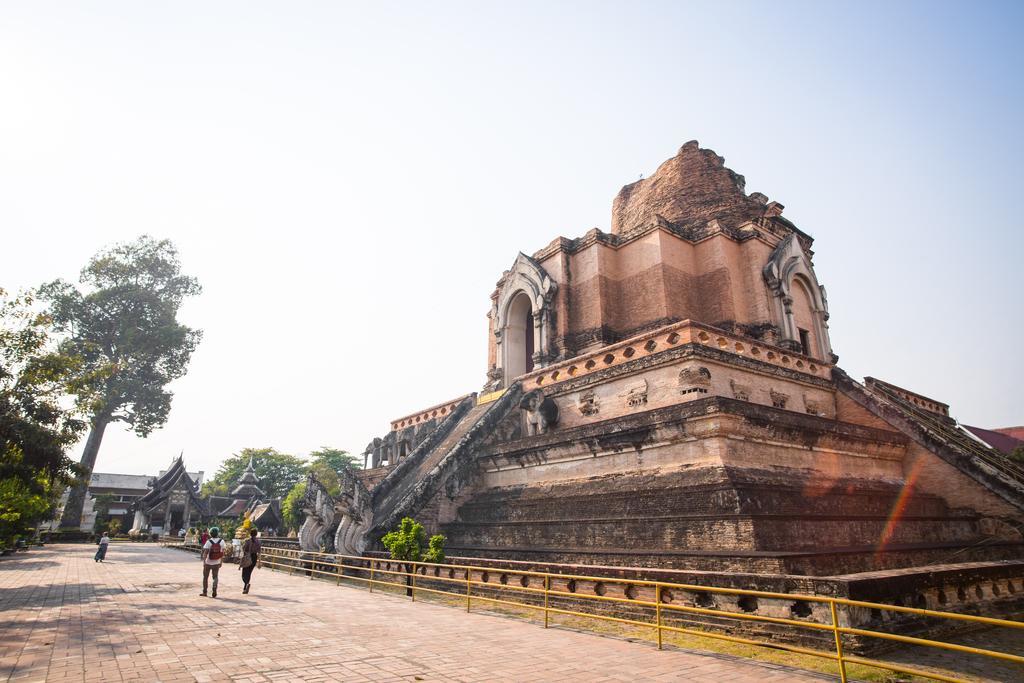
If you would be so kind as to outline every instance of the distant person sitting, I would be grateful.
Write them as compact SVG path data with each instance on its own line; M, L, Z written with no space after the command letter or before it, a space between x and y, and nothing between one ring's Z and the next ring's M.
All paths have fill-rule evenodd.
M107 532L103 532L102 536L98 541L98 548L93 561L99 562L103 562L107 551L110 540Z
M212 573L213 580L211 597L217 598L218 577L225 552L225 543L219 536L219 528L211 527L209 531L210 538L203 545L202 550L203 572L203 588L201 596L207 596L209 578Z

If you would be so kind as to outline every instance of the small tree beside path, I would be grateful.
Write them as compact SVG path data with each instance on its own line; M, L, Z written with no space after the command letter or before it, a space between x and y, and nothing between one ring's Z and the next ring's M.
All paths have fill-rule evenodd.
M404 517L400 523L399 527L383 536L381 542L389 552L392 559L402 562L417 562L422 561L434 563L442 563L445 559L443 547L446 540L445 536L441 534L436 534L431 537L425 552L423 546L425 532L422 524L409 517ZM407 595L412 596L411 582L413 569L411 564L405 564Z

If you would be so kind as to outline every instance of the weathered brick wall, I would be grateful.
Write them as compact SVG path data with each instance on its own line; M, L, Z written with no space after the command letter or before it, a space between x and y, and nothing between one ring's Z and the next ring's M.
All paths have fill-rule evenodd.
M765 406L773 406L783 396L787 410L803 413L810 412L825 417L835 417L835 395L828 383L811 377L801 377L793 373L773 372L770 368L746 369L710 357L698 359L678 359L645 368L636 368L631 372L610 373L594 382L568 384L552 389L549 393L559 406L561 428L567 428L645 411L650 409L696 401L711 395L735 398ZM692 383L685 378L687 374L706 373L708 382L694 391ZM645 395L642 401L631 400L629 390L642 384ZM584 394L595 399L584 406L582 399Z
M739 324L751 328L778 324L771 317L766 286L759 273L771 252L770 245L753 239L740 244L722 233L695 244L666 231L656 230L644 237L615 248L596 241L568 256L569 269L558 284L567 293L556 300L557 338L555 343L568 358L628 337L652 326L688 319L719 325ZM558 251L540 264L550 272L564 257Z
M354 473L362 482L368 490L372 490L376 485L382 481L393 468L392 466L386 466L368 469L358 470Z
M913 480L916 490L943 498L949 506L973 510L980 514L1000 518L1021 518L1020 511L1009 503L993 495L988 489L968 477L918 444L911 442L904 464L905 475L908 480Z
M1024 555L1021 544L978 544L984 536L979 514L969 509L952 509L941 496L903 485L904 438L900 434L722 397L706 396L689 402L559 429L547 434L487 445L478 453L478 472L470 495L464 494L461 505L443 515L429 511L458 552L480 556L718 569L842 573L933 562L969 546L980 546L961 555L965 559L1004 559Z
M726 226L734 227L764 214L764 205L756 199L746 195L744 178L725 166L724 159L709 149L701 149L697 141L690 141L683 145L675 156L663 162L652 176L624 186L613 201L611 228L612 232L621 234L648 224L659 217L684 227L700 226L716 218Z
M869 412L857 404L844 394L836 392L835 396L836 414L836 419L846 422L879 429L895 431L891 425L885 421Z
M459 509L458 520L443 527L454 547L476 549L478 553L520 551L632 553L635 558L647 558L664 552L705 551L717 553L760 551L798 552L860 549L870 552L885 534L891 510L900 493L900 486L878 482L839 481L826 488L815 478L796 472L759 473L718 468L702 468L692 471L653 475L618 475L552 485L491 490L478 495ZM909 499L901 521L888 540L891 545L926 544L965 545L978 539L977 516L951 513L938 498L923 496Z
M774 337L782 320L770 304L770 297L762 271L776 246L788 235L796 233L804 250L810 250L811 239L781 217L782 205L768 203L763 195L748 196L742 189L742 181L711 151L689 142L676 157L665 162L651 178L624 187L615 201L611 233L595 229L574 240L559 238L533 256L559 288L554 299L554 350L559 358L573 357L662 324L688 319L731 328L738 326L767 341ZM817 347L814 355L824 361L826 354ZM815 327L804 320L810 333Z

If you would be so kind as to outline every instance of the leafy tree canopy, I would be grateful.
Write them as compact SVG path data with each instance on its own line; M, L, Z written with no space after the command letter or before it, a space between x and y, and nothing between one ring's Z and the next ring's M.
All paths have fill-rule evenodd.
M65 453L78 438L87 425L65 399L80 365L79 358L59 352L54 341L49 317L34 310L32 296L10 297L0 288L0 547L7 546L40 520L52 517L62 490L81 470Z
M444 550L444 545L447 540L446 536L442 534L435 534L430 537L427 551L424 555L424 561L434 563L443 563L446 558Z
M302 505L305 497L306 489L306 484L304 481L296 484L289 492L281 504L283 520L289 529L298 530L301 526L305 519L305 514L302 509Z
M341 487L340 472L346 469L354 469L360 466L360 460L346 451L339 449L325 446L310 453L310 463L308 469L328 491L332 495L339 495Z
M389 552L392 559L403 561L410 561L415 562L420 560L422 553L422 546L425 536L423 525L409 517L404 517L398 528L389 532L382 537L381 542Z
M13 546L18 537L26 535L31 527L41 520L51 518L56 511L58 500L63 488L52 486L43 474L37 482L27 483L16 477L0 478L0 549Z
M75 411L66 407L64 399L80 366L80 358L60 352L53 341L50 317L33 311L33 299L28 295L11 298L0 288L0 479L15 478L36 493L44 493L51 482L62 487L77 471L77 466L64 453L79 438L86 425Z
M241 477L251 458L257 475L260 479L259 486L270 497L284 497L299 482L306 478L307 466L303 460L293 455L282 453L273 448L245 448L223 461L216 474L202 486L202 495L228 495Z
M443 534L436 534L430 537L427 547L423 547L425 532L423 526L412 518L404 517L400 523L399 527L383 536L381 542L395 560L416 562L421 560L425 562L440 563L445 561L444 545L447 539Z
M61 527L77 527L81 518L87 480L95 464L105 429L112 422L122 422L143 438L165 423L170 413L172 394L165 385L185 374L191 356L200 341L201 333L177 322L177 313L185 298L201 293L197 279L182 274L176 249L171 242L143 235L133 242L119 244L95 255L81 272L80 288L60 279L39 287L40 297L50 303L50 314L56 329L66 335L60 349L67 355L81 360L74 389L80 404L86 405L91 418L90 431L80 462L87 479L72 489L61 522Z
M50 302L51 314L57 328L68 335L63 347L66 352L82 359L83 365L79 393L81 398L88 401L95 422L121 421L142 437L164 424L169 414L172 395L164 386L185 374L191 355L200 341L201 333L179 323L176 317L184 298L200 294L201 288L196 279L182 274L176 249L169 240L159 240L143 235L133 242L116 245L95 255L81 272L81 289L61 279L40 287L41 297Z
M324 464L332 469L333 471L338 472L346 468L359 468L361 463L360 459L343 450L325 446L317 450L310 453L309 457L312 465Z
M322 485L334 496L340 493L340 470L358 466L359 460L343 450L325 446L309 454L309 462L289 454L282 453L273 448L246 448L226 459L221 465L216 474L202 486L202 495L229 495L241 477L251 458L257 475L260 479L259 487L270 497L281 497L284 521L290 529L297 530L304 521L305 515L302 510L306 487L305 478L308 473L314 474Z
M313 474L317 479L332 496L336 496L340 494L341 486L341 481L337 471L325 463L320 462L308 464L308 472Z

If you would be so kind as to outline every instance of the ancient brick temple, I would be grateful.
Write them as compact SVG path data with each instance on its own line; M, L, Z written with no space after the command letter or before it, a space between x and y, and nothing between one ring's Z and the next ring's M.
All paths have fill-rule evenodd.
M447 535L449 555L545 562L651 567L781 576L875 576L879 570L902 570L903 576L962 570L974 576L1019 578L1024 572L1024 471L962 431L941 402L872 378L858 383L839 368L829 334L827 297L813 266L812 238L783 217L783 205L744 189L744 181L713 152L689 141L653 175L623 188L613 202L610 233L594 229L575 239L559 238L530 256L520 253L496 284L489 315L489 366L484 390L397 419L366 449L367 469L346 474L342 495L335 499L311 479L301 544L357 554L375 548L380 536L406 514Z

